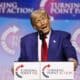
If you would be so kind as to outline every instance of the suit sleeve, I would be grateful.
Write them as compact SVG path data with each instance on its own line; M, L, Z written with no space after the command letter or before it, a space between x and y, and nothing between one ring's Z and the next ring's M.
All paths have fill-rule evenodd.
M69 58L73 58L73 59L77 60L77 57L75 49L72 45L70 40L71 36L70 34L66 34L63 40L63 48L64 54L68 61Z
M27 61L26 53L25 48L25 43L24 39L21 39L20 46L20 55L18 61Z

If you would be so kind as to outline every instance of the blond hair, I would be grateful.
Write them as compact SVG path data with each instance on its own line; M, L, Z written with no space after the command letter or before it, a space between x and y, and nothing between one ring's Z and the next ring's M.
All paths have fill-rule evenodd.
M34 11L31 13L31 23L34 27L34 22L38 14L39 15L46 15L49 20L49 16L47 12L43 9L39 9Z

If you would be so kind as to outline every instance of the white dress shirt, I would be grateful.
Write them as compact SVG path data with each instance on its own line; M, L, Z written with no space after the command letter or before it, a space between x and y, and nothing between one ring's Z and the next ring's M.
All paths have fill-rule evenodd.
M39 33L38 36L38 61L41 61L41 49L42 41L39 36ZM47 45L49 48L49 41L51 33L51 31L47 34L46 43L47 41Z

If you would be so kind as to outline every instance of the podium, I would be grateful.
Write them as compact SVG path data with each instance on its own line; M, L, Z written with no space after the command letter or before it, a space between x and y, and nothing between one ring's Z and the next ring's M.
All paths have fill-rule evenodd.
M64 79L69 80L67 79L72 80L74 79L74 66L73 62L14 62L14 80L57 80L55 79L66 80Z

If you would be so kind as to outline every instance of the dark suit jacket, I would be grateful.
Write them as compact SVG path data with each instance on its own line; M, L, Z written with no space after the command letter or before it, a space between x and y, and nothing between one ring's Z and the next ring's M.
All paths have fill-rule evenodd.
M49 42L48 55L48 61L66 61L70 58L73 58L77 60L77 58L75 50L70 41L70 34L66 32L60 31L53 31L52 29ZM38 61L38 32L36 32L31 34L30 34L26 36L21 39L21 51L19 59L19 61Z

